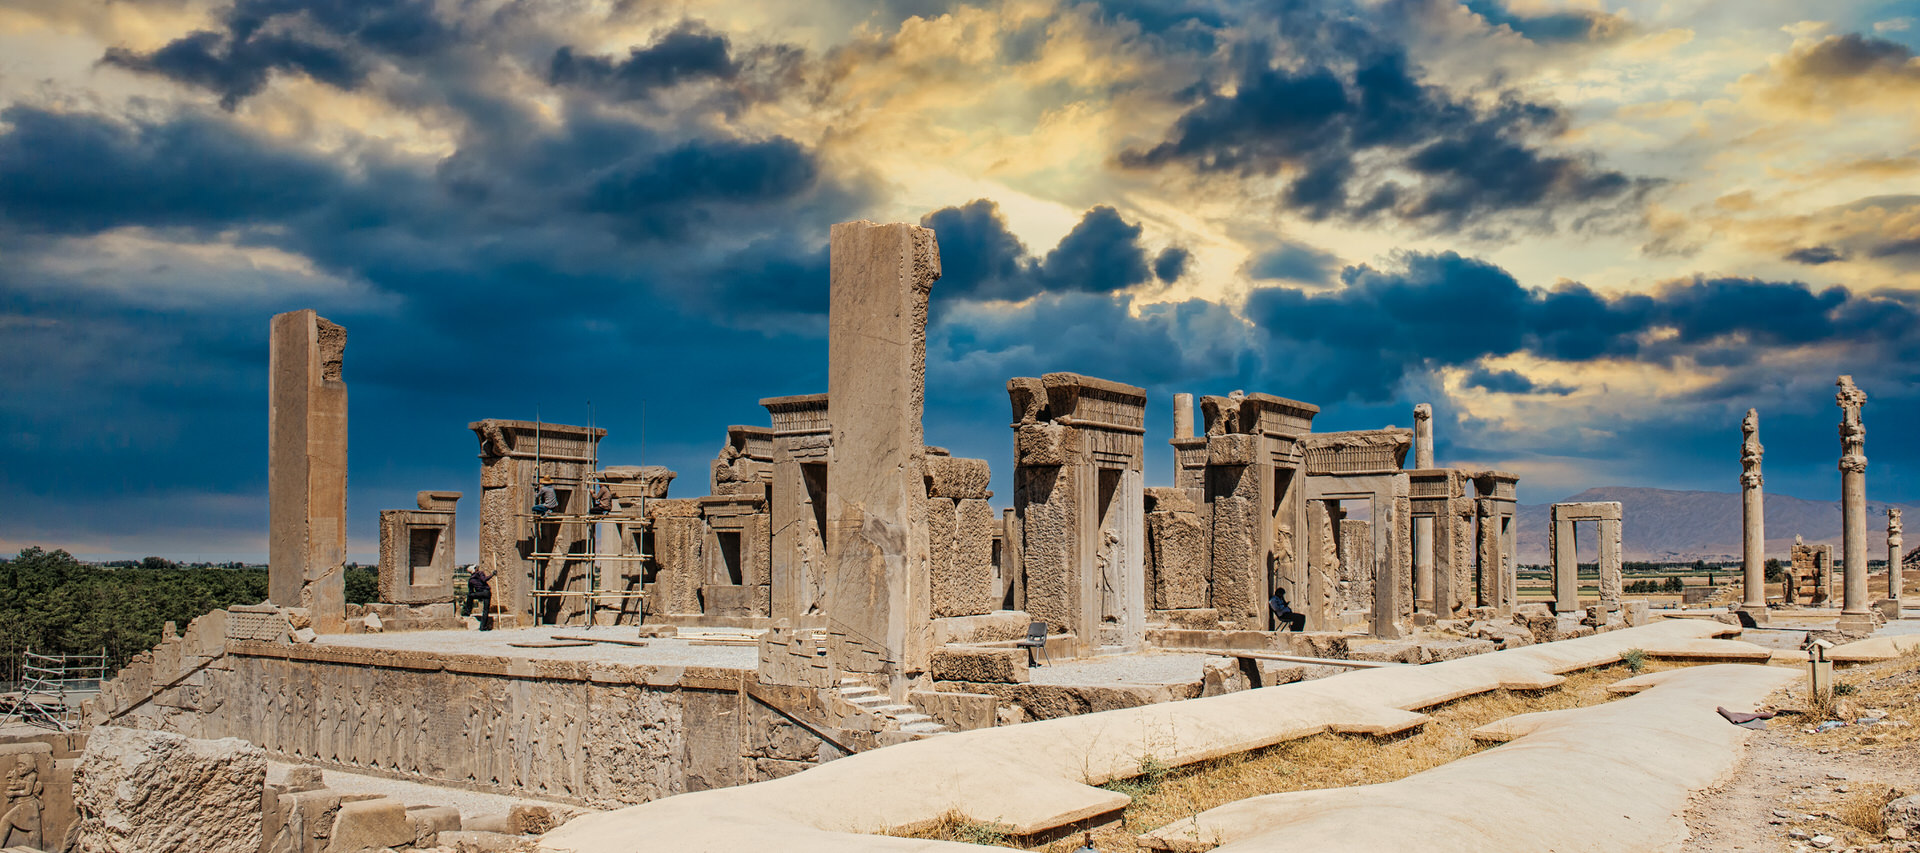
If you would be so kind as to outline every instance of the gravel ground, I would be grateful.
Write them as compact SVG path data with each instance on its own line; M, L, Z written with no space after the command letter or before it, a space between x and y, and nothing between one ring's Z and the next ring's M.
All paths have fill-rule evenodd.
M494 794L354 773L332 768L322 768L324 784L333 790L348 794L377 794L386 796L409 805L451 806L460 810L464 822L491 815L505 816L514 803L543 801L529 797ZM278 762L268 762L268 782L283 782L289 770L296 765ZM578 805L568 808L581 809Z
M619 627L561 628L547 627L489 631L431 631L338 635L327 635L319 641L326 644L381 649L489 655L535 659L582 661L604 661L633 665L678 666L702 666L750 670L757 667L758 654L755 646L696 646L679 639L647 639L645 648L608 643L552 648L515 648L508 643L550 641L554 636L579 637L603 636L623 640L638 640L633 629ZM749 634L718 629L700 629L704 632Z
M1096 685L1117 683L1160 684L1193 682L1201 679L1204 661L1212 656L1198 654L1150 653L1101 657L1078 660L1057 659L1055 663L1030 669L1032 683L1054 685Z

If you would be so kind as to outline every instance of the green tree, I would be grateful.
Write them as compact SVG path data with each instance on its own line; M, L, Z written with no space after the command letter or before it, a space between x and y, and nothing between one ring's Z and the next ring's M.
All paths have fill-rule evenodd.
M1769 582L1784 582L1786 578L1786 570L1782 561L1776 557L1765 560L1765 579Z
M1664 591L1672 593L1678 593L1683 591L1685 586L1684 582L1680 576L1676 575L1672 575L1667 577L1664 587Z

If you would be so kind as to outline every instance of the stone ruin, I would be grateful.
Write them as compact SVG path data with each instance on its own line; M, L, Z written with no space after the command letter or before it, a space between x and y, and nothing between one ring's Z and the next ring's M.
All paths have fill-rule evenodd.
M989 461L953 457L924 435L926 303L940 272L934 233L914 226L847 223L832 229L827 391L762 399L766 424L727 426L702 497L671 496L672 470L602 461L604 429L527 420L474 420L480 463L479 566L494 573L494 624L535 645L626 644L629 661L521 653L456 630L441 645L341 639L339 635L457 629L454 491L420 491L416 508L381 512L381 604L329 610L337 557L311 547L275 564L272 601L206 615L128 666L87 711L91 724L246 742L273 759L559 803L605 807L782 777L839 757L949 732L1183 699L1304 678L1340 660L1416 663L1608 631L1646 618L1619 600L1619 505L1556 505L1554 606L1520 604L1515 561L1516 475L1436 464L1429 407L1415 408L1415 427L1314 432L1319 406L1270 394L1174 395L1173 485L1145 486L1146 389L1065 371L1009 380L1012 492L996 514ZM306 311L275 318L274 443L311 451L275 475L275 541L310 541L344 514L344 444L320 440L345 421L338 329ZM1037 678L1033 665L1148 652L1204 651L1227 660L1190 683L1101 685ZM262 839L342 818L345 805L292 783L263 814ZM1601 523L1602 596L1582 619L1571 567L1573 523ZM752 647L750 660L723 665L660 664L645 646L731 636ZM1305 619L1304 631L1279 631L1266 602L1279 589ZM529 509L542 480L555 489L558 507L541 517ZM1047 631L1044 654L1017 645L1033 622ZM284 363L308 365L283 383Z

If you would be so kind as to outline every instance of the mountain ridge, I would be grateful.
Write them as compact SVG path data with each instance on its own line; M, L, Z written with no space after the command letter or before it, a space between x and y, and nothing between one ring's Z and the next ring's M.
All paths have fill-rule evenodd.
M1712 562L1741 559L1741 494L1730 492L1693 491L1624 486L1604 486L1587 490L1558 502L1619 501L1623 512L1622 542L1623 560L1662 562L1704 560ZM1839 501L1814 501L1783 495L1767 495L1765 502L1767 556L1785 559L1797 534L1810 544L1832 544L1838 552L1842 533ZM1537 565L1547 562L1547 530L1550 504L1523 504L1518 507L1518 561ZM1909 517L1920 521L1920 505L1868 500L1869 559L1885 558L1886 508L1902 507ZM1583 562L1593 560L1592 525L1581 524L1578 534Z

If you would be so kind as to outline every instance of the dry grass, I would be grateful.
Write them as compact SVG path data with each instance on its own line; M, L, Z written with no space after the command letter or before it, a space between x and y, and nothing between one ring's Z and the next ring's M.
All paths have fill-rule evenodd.
M1882 814L1882 807L1903 795L1899 790L1887 785L1870 785L1858 790L1851 791L1832 811L1833 817L1842 823L1865 832L1874 838L1881 836L1886 829Z
M1471 739L1469 732L1482 725L1523 713L1584 707L1616 698L1605 687L1631 675L1626 666L1616 665L1569 675L1560 688L1537 692L1493 691L1424 710L1433 718L1416 732L1388 738L1325 734L1180 768L1163 768L1149 758L1140 777L1112 782L1105 786L1133 797L1120 826L1094 832L1098 848L1105 851L1133 850L1134 836L1230 802L1273 793L1374 784L1397 780L1470 755L1491 746ZM971 841L977 836L977 826L955 816L936 827L913 833L911 837ZM1047 844L1022 849L1064 853L1080 846L1083 836L1078 834ZM1643 673L1675 668L1684 664L1647 661ZM992 841L972 841L1008 847L1020 846L1002 836Z
M1799 689L1806 712L1801 721L1803 730L1825 720L1845 718L1850 724L1868 709L1887 711L1887 720L1906 722L1906 726L1847 726L1817 734L1800 731L1794 736L1801 745L1843 750L1855 750L1865 747L1891 747L1908 746L1920 741L1920 650L1896 659L1835 671L1835 685L1849 685L1850 691L1825 702L1812 701L1804 696L1804 685Z

